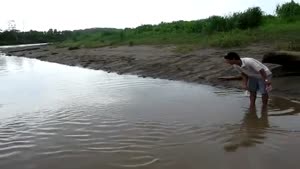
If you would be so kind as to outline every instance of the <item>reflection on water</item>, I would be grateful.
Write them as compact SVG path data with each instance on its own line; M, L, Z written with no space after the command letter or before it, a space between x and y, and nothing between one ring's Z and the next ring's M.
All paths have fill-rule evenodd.
M264 106L261 109L261 117L258 117L256 107L249 107L249 108L245 114L240 127L239 131L238 131L232 135L234 136L226 142L230 143L223 148L228 152L232 151L236 151L239 147L249 147L254 146L257 144L262 144L264 141L265 137L266 129L269 128L269 124L267 108L268 107Z
M298 101L292 101L284 99L273 97L269 106L273 109L272 113L269 114L269 116L283 116L294 115L298 115L300 112L300 105Z
M0 56L0 121L0 169L50 169L54 168L61 169L69 168L76 169L102 168L106 169L123 168L179 169L186 168L220 168L229 169L252 168L277 169L282 168L297 169L300 164L297 156L300 152L298 148L300 143L299 103L285 99L272 97L268 107L261 107L260 101L255 108L248 108L249 100L241 91L217 89L212 87L173 81L143 78L126 75L120 76L115 74L43 62L36 60L14 57Z

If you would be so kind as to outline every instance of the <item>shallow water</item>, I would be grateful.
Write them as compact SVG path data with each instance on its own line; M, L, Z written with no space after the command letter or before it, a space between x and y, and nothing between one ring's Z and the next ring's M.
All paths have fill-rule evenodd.
M298 169L300 164L298 157L300 150L300 102L272 97L267 110L261 108L260 100L257 100L256 110L249 110L248 100L243 91L217 88L196 84L123 75L67 66L30 59L16 57L0 56L0 169L63 169L70 168L87 169L102 168L107 169L122 168L181 169L185 168L236 169L278 169L286 168L293 169Z

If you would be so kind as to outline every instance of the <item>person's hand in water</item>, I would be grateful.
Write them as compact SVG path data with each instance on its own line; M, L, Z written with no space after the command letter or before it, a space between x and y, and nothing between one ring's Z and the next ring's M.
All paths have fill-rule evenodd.
M267 79L265 80L265 84L267 87L271 85L271 81Z
M271 80L270 82L267 78L265 81L266 91L269 92L272 90Z

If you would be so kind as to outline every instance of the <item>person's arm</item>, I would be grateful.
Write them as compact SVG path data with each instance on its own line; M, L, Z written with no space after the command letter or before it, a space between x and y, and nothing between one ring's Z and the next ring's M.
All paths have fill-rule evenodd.
M258 72L261 74L262 78L264 81L266 85L270 85L272 83L268 80L267 75L264 69L262 69Z
M244 89L248 89L247 82L248 84L248 77L245 73L241 73L242 79L242 86Z

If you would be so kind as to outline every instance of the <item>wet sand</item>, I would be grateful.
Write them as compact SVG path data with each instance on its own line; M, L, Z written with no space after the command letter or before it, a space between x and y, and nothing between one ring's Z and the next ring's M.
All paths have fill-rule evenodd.
M219 87L232 88L240 89L241 85L239 80L229 81L218 79L219 77L234 76L238 74L230 65L224 64L223 55L230 51L238 52L243 57L252 57L262 61L263 54L277 50L273 46L264 44L255 44L245 47L233 48L229 49L211 48L199 49L186 54L182 54L175 52L176 46L130 46L107 47L88 49L75 49L71 50L67 48L57 48L51 45L27 47L1 49L1 51L9 55L31 58L73 66L77 66L110 72L115 72L119 74L132 74L145 77L159 78L173 80L179 80L196 83L207 84ZM272 95L280 96L298 100L300 99L300 76L288 76L281 70L279 65L269 64L265 64L271 68L274 76L273 81L273 88Z

